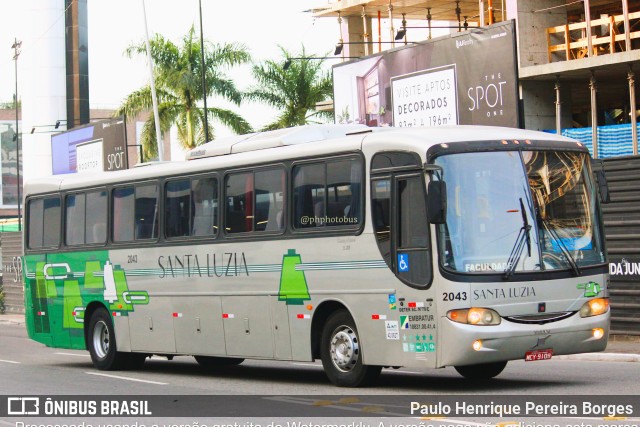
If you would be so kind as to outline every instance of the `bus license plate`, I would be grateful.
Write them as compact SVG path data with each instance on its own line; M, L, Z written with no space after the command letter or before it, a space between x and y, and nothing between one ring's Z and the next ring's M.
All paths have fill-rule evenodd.
M535 361L548 360L552 358L553 350L551 349L545 349L541 350L529 351L525 353L525 361L529 362L530 361Z

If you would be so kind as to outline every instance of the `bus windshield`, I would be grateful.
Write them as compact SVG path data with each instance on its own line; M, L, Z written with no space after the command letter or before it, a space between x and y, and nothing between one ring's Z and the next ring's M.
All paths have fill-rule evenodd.
M604 254L593 179L591 173L589 159L586 153L551 151L503 151L499 152L479 152L445 155L437 158L436 163L443 167L448 199L447 223L439 226L439 248L441 261L445 269L467 273L501 273L507 278L514 272L549 270L572 270L578 275L580 267L604 263Z

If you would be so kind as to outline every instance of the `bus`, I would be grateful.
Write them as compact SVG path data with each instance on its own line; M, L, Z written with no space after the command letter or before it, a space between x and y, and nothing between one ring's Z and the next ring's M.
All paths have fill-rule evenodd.
M588 149L580 142L552 134L508 128L465 126L429 128L373 128L357 125L312 125L218 139L189 151L184 161L156 163L122 171L63 175L27 182L25 188L24 270L27 327L30 338L51 347L89 350L94 367L101 370L139 369L151 355L190 355L205 368L239 364L245 359L321 361L328 379L337 386L355 387L373 383L383 367L438 368L453 366L464 377L480 381L497 376L510 360L543 361L558 355L602 351L607 345L610 319L607 269L598 184L592 174Z

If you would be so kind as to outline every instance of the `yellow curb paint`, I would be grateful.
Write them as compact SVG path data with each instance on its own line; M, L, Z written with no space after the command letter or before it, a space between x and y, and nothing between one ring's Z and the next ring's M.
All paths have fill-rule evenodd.
M355 397L345 397L347 398L343 398L338 401L339 403L346 404L357 403L361 400Z
M384 408L380 407L372 406L362 407L362 411L365 412L373 413L384 412Z
M329 406L333 405L333 402L328 400L323 400L319 401L315 401L313 404L313 406Z
M609 416L611 417L605 417L602 419L607 421L622 420L626 420L627 418L628 417L624 417L618 416L620 417L613 416Z

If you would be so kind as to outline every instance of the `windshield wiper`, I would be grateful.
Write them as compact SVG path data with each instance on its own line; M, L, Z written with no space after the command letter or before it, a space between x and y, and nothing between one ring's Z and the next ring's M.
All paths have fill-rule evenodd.
M554 229L549 223L547 219L541 218L541 221L545 228L549 233L558 246L565 257L573 272L575 276L579 276L581 273L580 269L572 255Z
M529 258L531 255L531 243L530 232L531 226L528 221L522 198L519 198L523 223L523 225L520 229L516 241L507 261L507 267L504 272L503 278L506 280L509 279L515 270L520 259L526 243Z

